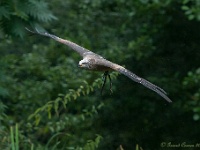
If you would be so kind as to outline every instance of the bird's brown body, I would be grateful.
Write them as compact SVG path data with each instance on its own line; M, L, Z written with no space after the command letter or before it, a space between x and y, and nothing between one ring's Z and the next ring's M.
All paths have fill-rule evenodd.
M37 30L35 31L37 32L30 31L30 30L26 28L28 31L33 33L52 38L53 39L70 47L81 55L84 58L79 62L79 66L86 69L94 71L102 71L106 72L103 74L106 76L108 75L110 80L111 80L109 75L108 72L109 71L113 71L111 70L117 71L123 74L128 77L132 80L143 85L144 86L152 90L161 96L166 100L169 102L172 102L168 97L166 92L161 88L146 80L140 77L123 67L119 65L107 60L101 56L92 52L91 51L80 46L75 43L71 42L72 41L62 39L56 36L45 32L46 33L42 33ZM105 82L104 82L103 87L105 83ZM105 80L106 81L106 77Z

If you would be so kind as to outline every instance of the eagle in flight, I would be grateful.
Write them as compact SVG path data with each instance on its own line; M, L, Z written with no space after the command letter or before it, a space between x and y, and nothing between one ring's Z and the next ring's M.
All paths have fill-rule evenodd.
M161 88L154 84L140 77L123 67L117 64L107 60L101 56L97 54L74 43L68 40L65 40L54 35L50 34L46 32L41 32L36 29L35 31L32 31L27 28L25 29L34 34L38 34L44 36L54 39L54 40L64 44L68 46L81 55L84 58L80 61L79 62L79 67L84 68L89 70L98 71L104 71L103 79L104 81L102 85L101 94L107 79L107 77L108 77L110 81L110 91L112 92L111 88L112 86L111 79L109 73L109 71L115 71L119 72L124 75L128 77L132 80L136 82L141 84L147 88L154 91L155 92L165 99L166 101L171 102L172 102L165 91Z

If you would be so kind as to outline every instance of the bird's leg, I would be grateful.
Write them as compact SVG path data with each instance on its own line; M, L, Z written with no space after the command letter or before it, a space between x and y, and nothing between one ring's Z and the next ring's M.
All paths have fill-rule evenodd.
M109 72L108 75L110 83L110 94L112 94L113 93L112 88L112 82Z
M102 78L103 82L101 89L101 96L106 82L107 81L108 71L105 71Z
M102 78L103 82L101 90L101 96L106 82L107 80L107 76L108 76L110 83L110 94L112 94L112 83L110 75L108 71L105 71Z

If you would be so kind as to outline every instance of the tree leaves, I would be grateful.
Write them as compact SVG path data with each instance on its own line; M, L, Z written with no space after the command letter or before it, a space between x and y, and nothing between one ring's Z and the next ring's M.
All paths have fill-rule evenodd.
M199 21L200 21L200 4L199 0L183 0L182 4L183 2L183 4L181 8L182 8L182 9L188 17L189 20L193 20L195 19Z
M24 38L25 32L24 27L28 25L32 25L33 26L39 22L48 22L56 19L56 18L51 12L48 8L48 4L46 2L38 0L18 1L7 0L3 0L1 3L0 10L0 28L2 28L5 34L18 36L22 38L23 36Z
M159 142L166 140L182 142L183 141L195 143L198 139L199 133L199 81L199 34L198 9L199 5L196 0L184 0L180 1L166 0L156 0L152 1L146 0L133 1L129 0L88 0L84 1L80 0L52 0L51 2L40 0L0 0L0 6L0 107L0 132L1 147L3 139L9 139L9 127L18 123L20 128L20 148L25 149L98 149L116 149L121 143L124 149L133 149L133 145L141 142L144 149L159 149ZM77 69L77 63L80 59L79 55L75 53L65 46L48 39L37 36L29 36L23 40L15 37L25 37L24 27L29 25L39 27L45 26L46 30L63 38L68 38L74 42L102 55L109 59L126 67L141 76L150 79L167 91L173 100L172 105L167 105L156 95L122 76L115 80L118 73L112 73L113 87L113 94L106 93L100 97L100 89L102 82L99 74ZM60 21L49 23L56 19L52 12L58 17ZM181 124L185 129L178 130ZM9 140L5 144L10 147Z

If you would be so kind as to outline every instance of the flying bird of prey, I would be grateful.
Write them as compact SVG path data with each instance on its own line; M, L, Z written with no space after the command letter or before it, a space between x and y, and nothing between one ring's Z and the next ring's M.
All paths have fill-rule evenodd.
M65 40L54 35L50 34L46 32L41 32L36 29L35 31L32 31L27 28L25 29L34 34L38 34L44 36L54 39L54 40L64 44L68 46L81 55L84 58L80 61L79 62L79 67L84 68L89 70L98 71L104 71L103 79L104 81L102 85L102 87L101 94L106 82L107 77L109 78L110 82L110 89L112 92L111 88L112 86L111 79L109 73L109 71L115 71L119 72L124 75L128 77L132 80L136 82L141 84L147 88L154 91L155 92L165 99L166 101L171 102L172 102L168 97L166 92L161 88L150 82L140 77L123 67L117 64L107 60L101 56L92 52L91 51L80 46L68 40Z

